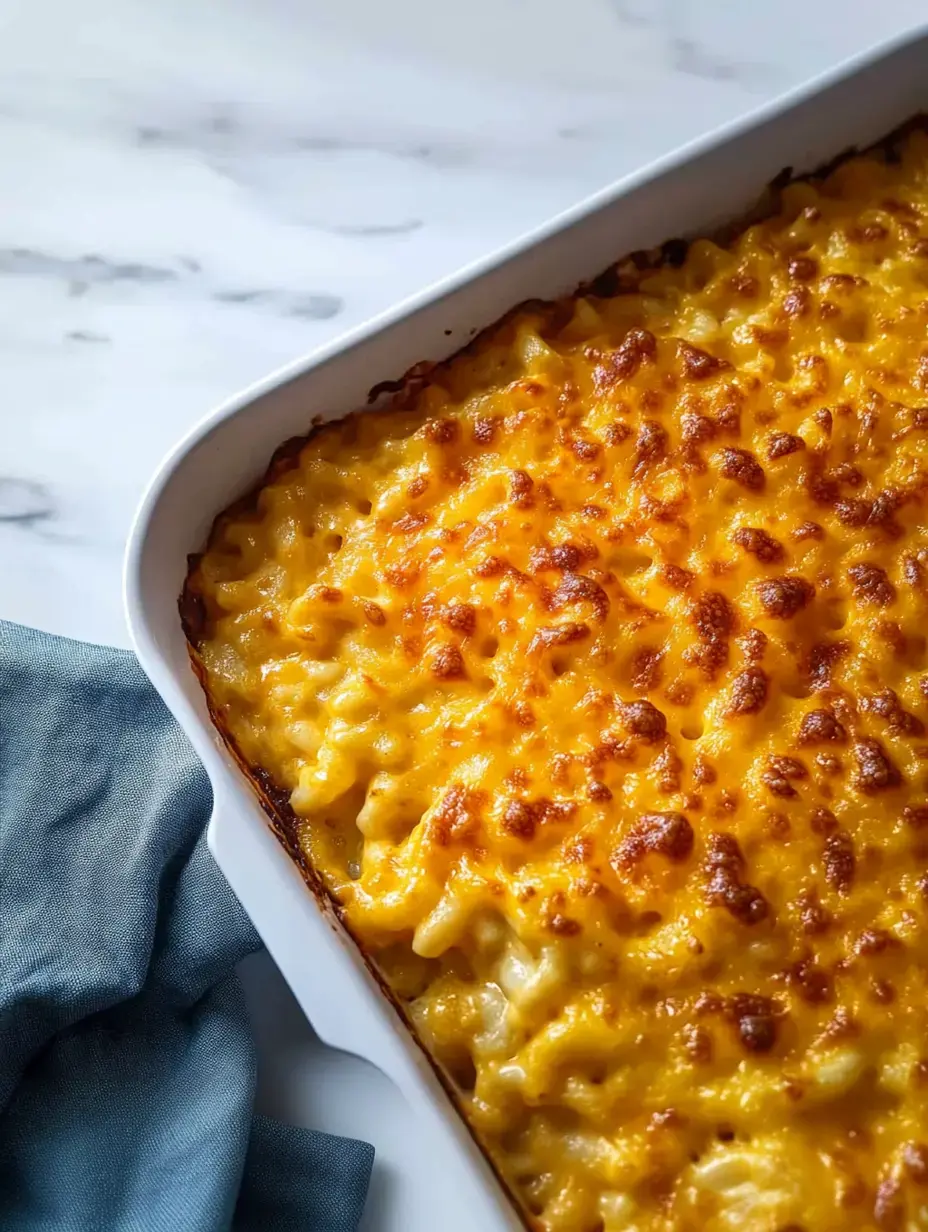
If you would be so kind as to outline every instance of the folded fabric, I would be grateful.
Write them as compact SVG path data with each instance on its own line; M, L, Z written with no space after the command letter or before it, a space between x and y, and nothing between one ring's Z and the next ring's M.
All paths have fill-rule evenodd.
M211 1232L232 1227L243 1232L354 1232L360 1218L374 1157L371 1146L253 1118L255 1054L234 964L260 942L206 849L204 829L210 810L210 784L186 741L130 654L62 640L0 621L0 1229L11 1232Z

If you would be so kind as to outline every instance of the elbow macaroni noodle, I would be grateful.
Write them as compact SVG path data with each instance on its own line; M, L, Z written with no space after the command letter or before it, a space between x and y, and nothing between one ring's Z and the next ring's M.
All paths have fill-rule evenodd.
M468 1120L534 1228L546 1232L899 1232L928 1227L928 532L928 136L916 128L892 156L853 157L824 178L786 186L774 214L723 245L700 239L662 263L628 262L568 302L523 307L452 360L411 381L390 407L321 427L279 455L258 493L218 519L205 552L193 560L181 609L215 720L242 760L288 794L298 844L457 1092Z

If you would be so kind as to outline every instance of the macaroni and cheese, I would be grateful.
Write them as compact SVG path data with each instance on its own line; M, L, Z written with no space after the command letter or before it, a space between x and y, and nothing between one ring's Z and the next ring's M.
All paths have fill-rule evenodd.
M288 825L346 921L457 1093L470 1125L534 1228L548 1232L811 1232L928 1227L928 533L928 136L916 129L893 154L853 157L824 178L785 186L773 215L730 240L667 247L662 262L629 261L568 301L519 309L453 360L416 375L390 405L320 427L280 454L258 492L218 519L205 552L192 561L181 610L216 722L244 762L289 796Z

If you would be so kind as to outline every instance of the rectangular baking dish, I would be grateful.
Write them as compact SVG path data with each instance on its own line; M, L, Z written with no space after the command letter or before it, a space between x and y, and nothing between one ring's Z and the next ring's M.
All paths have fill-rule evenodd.
M368 403L368 391L423 361L444 359L521 300L562 296L632 251L647 249L673 237L707 234L749 213L767 185L788 167L795 174L813 170L854 146L865 147L928 106L928 27L853 59L807 85L617 183L507 247L245 391L207 416L165 460L142 501L129 541L124 577L128 626L139 661L192 742L211 779L215 801L208 836L215 857L322 1040L370 1060L389 1075L429 1122L430 1139L456 1201L473 1212L473 1227L484 1232L525 1227L426 1056L324 899L306 881L276 836L258 800L210 721L203 692L191 669L177 607L189 553L201 549L215 516L259 479L277 445L319 421L337 418Z

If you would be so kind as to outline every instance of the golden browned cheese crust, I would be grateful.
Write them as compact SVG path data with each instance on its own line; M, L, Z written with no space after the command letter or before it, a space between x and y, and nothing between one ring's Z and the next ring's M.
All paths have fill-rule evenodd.
M821 182L786 187L777 214L723 246L695 241L680 266L642 272L637 290L519 311L393 406L320 428L275 468L255 499L221 518L187 582L187 612L198 611L194 653L218 721L244 760L289 794L302 850L460 1096L468 1120L535 1227L546 1232L811 1232L928 1227L928 534L928 137L915 131L898 159L854 158Z

